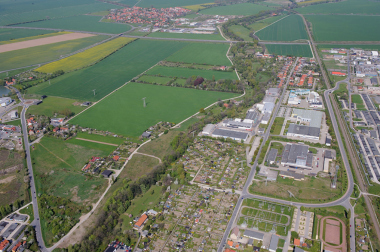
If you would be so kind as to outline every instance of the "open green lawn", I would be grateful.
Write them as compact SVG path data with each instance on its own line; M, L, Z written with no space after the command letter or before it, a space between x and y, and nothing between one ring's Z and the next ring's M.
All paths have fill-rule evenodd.
M165 155L169 154L172 150L170 143L174 138L176 136L180 133L179 132L174 130L170 130L168 133L161 136L153 141L150 142L141 147L139 150L140 153L144 153L156 156L157 157L162 159Z
M40 143L34 144L34 149L31 147L31 152L33 167L35 173L36 185L38 193L44 193L67 198L77 202L87 203L92 202L97 199L102 190L108 183L103 178L86 175L82 175L80 171L85 164L92 156L106 156L110 153L77 145L57 139L48 137L44 137Z
M131 180L135 180L146 174L151 171L154 167L155 166L159 164L159 160L155 158L148 156L139 154L135 154L130 160L120 174L119 178L122 180L125 178L127 178Z
M103 152L106 155L108 155L114 151L117 147L115 146L108 145L104 144L91 142L78 139L76 138L78 137L74 137L70 139L65 142L71 144L78 146L80 146L86 148Z
M95 65L90 67L66 74L51 80L51 85L47 82L38 85L29 89L27 93L33 93L64 97L82 100L97 101L114 90L149 68L153 65L167 57L174 52L186 46L188 43L173 41L138 40L129 44ZM96 90L94 95L93 89Z
M197 112L201 108L215 102L218 98L225 99L236 95L229 93L214 92L163 86L139 84L137 83L130 83L125 86L70 121L70 123L101 130L107 130L118 134L122 134L132 136L140 136L146 129L160 121L175 122L177 123ZM144 109L142 99L145 96L147 105ZM120 108L123 108L121 112Z
M380 40L380 32L374 32L380 22L380 16L364 16L332 15L326 15L322 16L316 15L305 15L307 20L312 23L312 32L315 40L318 41L376 41Z
M56 31L38 30L24 29L4 28L2 29L0 29L0 40L3 41L7 41L11 40L24 38L41 35L44 34L50 34L55 35L53 34L57 32Z
M97 16L82 15L77 16L67 17L57 19L53 19L49 20L17 25L24 27L31 27L50 28L71 30L95 32L112 33L116 34L120 33L125 32L131 29L131 26L127 24L117 23L110 23L98 22L102 18Z
M362 0L346 0L334 3L318 4L296 9L301 14L313 13L330 14L334 13L345 14L380 14L380 1Z
M232 32L241 38L245 40L243 41L253 41L253 38L248 35L251 33L251 30L250 30L245 27L241 25L233 25L229 27Z
M68 54L91 45L107 38L107 36L94 36L90 37L84 38L44 45L28 48L0 53L0 57L3 59L0 63L0 71L22 67L46 62L58 59L62 55Z
M280 18L284 18L284 16L273 16L275 17L271 17L258 21L257 21L250 25L248 26L251 28L255 31L257 31L264 28L265 27L280 19Z
M156 76L142 75L137 81L146 83L157 84L165 85L174 78L166 77L160 77Z
M178 62L193 63L215 65L219 65L230 66L231 63L226 56L229 46L228 44L223 44L201 43L189 43L186 47L176 52L166 59L168 61Z
M193 69L187 68L173 67L157 66L146 72L148 73L145 74L152 75L159 75L173 77L178 77L187 78L194 75L196 76L200 76L206 79L211 80L214 75L215 79L215 80L224 79L232 79L236 80L238 79L235 73L236 72L231 72L217 71L209 70Z
M121 144L125 141L125 138L121 137L116 137L109 135L104 135L94 134L90 134L86 132L79 132L76 137L86 139L97 141L114 144L120 145Z
M302 19L299 15L289 15L289 16L255 33L261 40L280 41L291 41L303 39L309 39Z
M285 118L283 117L276 117L274 120L273 126L272 126L271 130L271 134L277 135L281 135L280 134Z
M83 110L86 107L79 106L75 106L72 104L78 101L76 100L66 98L54 97L46 97L41 104L34 106L29 107L27 111L27 113L29 113L33 115L43 115L51 117L53 117L56 112L59 116L63 114L59 111L62 111L65 109L69 109L70 110L75 114L76 114Z
M360 95L359 94L355 94L351 96L352 102L358 104L363 104L363 101Z
M264 6L265 5L261 5L250 3L242 3L240 4L236 4L223 6L219 6L202 10L200 12L201 14L212 15L253 15L258 13L261 11L273 10L273 8Z
M191 39L210 40L226 40L219 34L199 34L179 33L173 33L159 32L155 32L150 34L146 37L150 37L169 38L176 38Z
M51 19L56 18L72 16L106 10L122 8L121 6L90 0L83 0L79 1L75 0L56 0L52 1L48 0L37 0L39 1L21 0L16 1L10 0L5 0L1 2L0 17L0 25L19 24L24 22L37 21L45 19L48 17Z
M30 216L28 223L29 221L29 223L33 222L34 218L33 206L31 203L30 205L18 211L22 214L26 214Z
M300 57L300 56L305 57L313 57L313 55L311 51L310 46L306 44L304 45L289 45L281 44L283 45L273 44L268 44L266 45L265 45L267 49L270 54L281 55L285 55Z

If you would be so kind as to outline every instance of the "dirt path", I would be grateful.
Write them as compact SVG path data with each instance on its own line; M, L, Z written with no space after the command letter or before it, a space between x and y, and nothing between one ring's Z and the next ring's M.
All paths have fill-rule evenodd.
M153 155L146 154L144 153L137 152L134 154L139 154L147 156L158 159L160 164L161 162L162 164L162 160L159 158Z
M19 42L17 42L9 44L0 45L0 53L16 50L28 48L38 46L50 44L60 42L72 40L89 37L94 36L96 36L92 34L78 33L70 33L66 34L60 35L55 36L37 39Z
M98 141L92 140L81 138L76 138L76 139L85 141L97 143L106 145L115 146L116 146L116 147L120 145L108 143Z

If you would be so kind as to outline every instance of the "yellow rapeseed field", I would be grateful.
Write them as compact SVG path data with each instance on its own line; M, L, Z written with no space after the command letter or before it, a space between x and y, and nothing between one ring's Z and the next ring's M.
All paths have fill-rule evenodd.
M30 40L38 39L48 37L56 36L66 34L73 33L71 32L56 32L54 33L43 34L41 35L33 36L22 38L10 40L2 41L0 41L0 45L13 43L18 42L20 42Z
M326 2L326 0L306 0L302 2L301 2L296 3L301 6L307 4L315 3L320 2Z
M102 59L106 57L110 54L127 44L136 39L133 38L120 37L104 43L84 51L63 59L45 65L41 67L36 69L35 71L45 73L52 73L58 70L62 70L65 72L71 71L85 67Z
M197 11L207 8L209 6L214 5L214 3L204 3L206 4L193 5L187 6L183 6L184 8L189 9L193 11Z

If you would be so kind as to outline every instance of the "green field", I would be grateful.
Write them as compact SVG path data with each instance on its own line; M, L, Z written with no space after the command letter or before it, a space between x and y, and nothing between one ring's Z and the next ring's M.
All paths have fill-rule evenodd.
M100 17L96 16L82 15L77 16L55 19L50 20L17 25L24 27L30 27L49 28L71 30L84 31L110 33L118 34L119 33L125 32L131 29L130 25L118 23L111 23L99 22Z
M356 94L354 95L352 95L351 98L353 103L362 104L363 104L363 101L360 95Z
M122 144L125 140L125 138L121 137L116 137L109 135L104 135L94 134L90 134L87 132L79 132L76 137L97 141L113 144L117 144L118 145Z
M298 8L296 9L299 13L304 14L311 13L330 14L334 13L343 14L380 14L380 1L362 0L346 0L339 2L333 3L329 3L313 5L302 8Z
M160 61L163 60L171 54L187 45L188 44L183 42L169 41L138 40L129 44L100 62L93 66L63 75L52 80L50 85L46 82L28 89L28 93L33 93L63 97L81 100L97 101L103 97ZM96 88L95 97L93 92Z
M288 45L268 44L266 45L265 45L267 49L270 54L280 55L284 55L287 56L287 55L299 57L301 56L304 57L313 57L311 50L309 45L305 44L306 45Z
M43 103L40 104L36 106L32 106L28 108L27 113L29 113L33 115L43 115L51 117L56 113L60 114L59 112L65 110L63 109L68 109L72 111L72 112L76 114L83 110L86 107L78 106L74 106L73 103L77 102L76 100L64 98L56 97L48 97L43 100Z
M344 48L348 49L353 48L361 49L376 50L380 50L380 45L369 45L349 44L338 44L340 45L334 44L318 44L318 47L321 51L323 49L340 48Z
M322 19L321 16L315 15L305 15L307 20L312 23L312 30L315 41L376 41L380 40L380 33L374 32L377 26L380 22L380 16L359 16L337 15L324 15Z
M76 137L75 137L66 141L66 143L72 144L78 146L80 146L84 148L100 151L106 155L108 155L114 151L117 147L115 146L97 143L76 139Z
M224 40L224 38L219 34L199 34L179 33L173 33L159 32L155 32L150 34L146 37L151 37L170 38L176 38L191 39L210 40Z
M137 81L145 82L147 83L158 84L165 85L174 78L166 77L160 77L156 76L142 75Z
M83 0L79 1L73 0L53 0L55 1L41 0L34 1L26 0L20 0L16 1L10 0L2 0L0 12L0 25L5 25L42 20L47 18L56 18L72 16L106 10L111 9L123 8L119 6L92 0Z
M235 34L246 41L253 41L253 38L248 35L251 33L251 30L250 30L245 27L241 25L233 25L228 28Z
M201 14L212 15L253 15L258 13L261 11L273 10L273 8L261 5L249 3L242 3L240 4L236 4L223 6L219 6L202 10L200 12Z
M211 80L214 75L215 79L215 80L222 79L232 79L236 80L238 79L235 73L236 72L229 72L219 71L207 70L193 69L187 68L173 67L157 66L146 72L148 73L145 74L152 75L159 75L171 77L178 77L187 78L194 75L196 76L200 76L206 79Z
M149 8L152 6L156 8L164 8L180 6L193 5L206 3L210 3L210 0L159 0L161 1L153 0L141 0L137 5L137 6L142 7Z
M273 16L275 17L271 17L252 23L254 24L249 25L249 27L253 29L255 31L257 31L264 28L265 27L280 19L280 18L284 18L284 16Z
M28 67L20 69L9 71L8 72L8 76L10 77L18 74L29 70L32 69L36 68L36 66L34 67ZM0 79L6 78L7 76L7 72L2 72L4 73L0 73Z
M255 33L261 40L282 41L291 41L303 39L308 39L308 38L302 18L298 15L289 15L289 16L263 29Z
M223 44L201 43L191 43L182 49L174 53L166 59L167 61L178 62L192 63L214 65L219 65L230 66L231 63L226 56L229 46L228 44Z
M48 34L55 35L53 34L57 32L56 31L36 30L24 29L4 28L2 29L0 29L0 40L3 41L7 41L11 40L24 38L41 35L44 34Z
M62 55L68 54L91 45L100 41L104 40L108 36L94 36L85 38L61 42L33 47L13 51L5 52L1 53L0 55L3 60L0 63L0 71L22 67L46 62L58 59Z
M101 130L107 130L119 134L134 136L138 136L142 134L144 130L160 121L165 121L177 123L197 112L200 108L205 107L214 102L219 98L224 99L237 95L228 93L215 92L154 85L149 85L134 83L130 83L125 86L70 121L70 123ZM144 109L142 99L146 97L146 106ZM120 108L123 108L122 113L120 113Z

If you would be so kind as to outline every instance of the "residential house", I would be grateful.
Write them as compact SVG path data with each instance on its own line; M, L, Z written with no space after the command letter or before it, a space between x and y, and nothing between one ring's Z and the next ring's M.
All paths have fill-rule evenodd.
M143 226L148 219L148 216L145 214L143 214L137 221L134 226L133 229L138 230Z
M240 236L240 231L238 227L237 226L233 228L231 232L230 238L234 240L237 240Z

